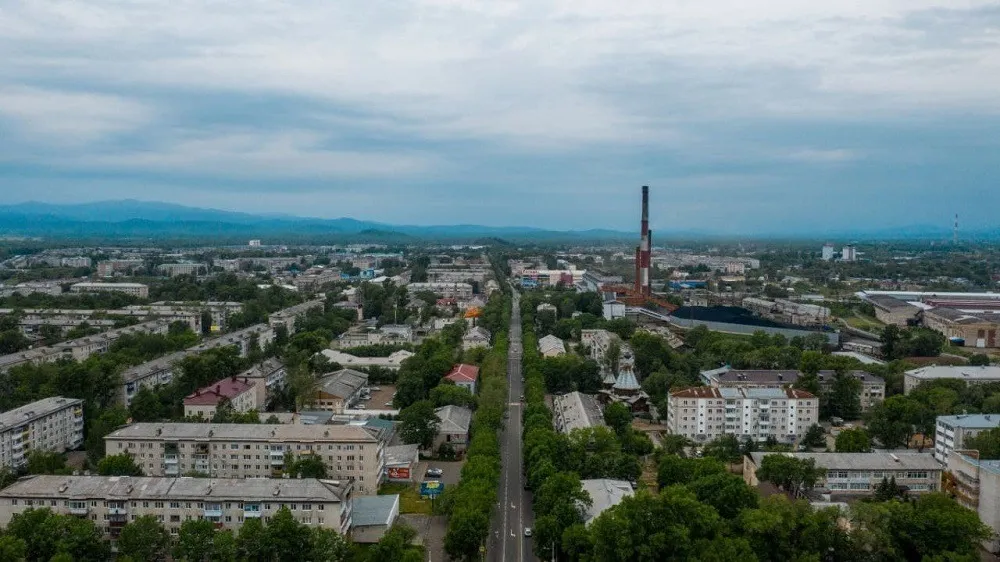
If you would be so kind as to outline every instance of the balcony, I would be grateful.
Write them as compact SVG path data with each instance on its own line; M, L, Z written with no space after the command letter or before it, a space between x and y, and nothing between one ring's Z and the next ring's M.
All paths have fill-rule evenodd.
M168 454L164 455L164 463L167 464L176 464L179 462L179 458L177 454Z
M204 517L209 519L216 520L222 517L223 513L221 504L206 504L203 513Z
M259 518L262 516L261 507L260 505L248 505L244 507L244 512L243 514L244 518Z
M168 465L170 464L164 466L164 474L168 476L176 476L180 474L179 466L176 464Z
M127 509L123 506L119 506L117 507L109 507L107 510L109 515L115 515L124 516L128 514Z
M89 509L85 503L80 503L82 504L76 505L70 504L68 510L69 514L76 516L84 516L88 515Z

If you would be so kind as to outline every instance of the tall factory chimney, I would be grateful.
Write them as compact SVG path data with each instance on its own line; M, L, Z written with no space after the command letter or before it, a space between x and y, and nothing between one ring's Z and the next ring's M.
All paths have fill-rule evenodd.
M649 190L648 186L642 186L641 240L638 255L637 275L635 285L635 291L640 294L647 296L651 295L651 277L650 273L651 259L651 234L649 230L648 218L649 210Z

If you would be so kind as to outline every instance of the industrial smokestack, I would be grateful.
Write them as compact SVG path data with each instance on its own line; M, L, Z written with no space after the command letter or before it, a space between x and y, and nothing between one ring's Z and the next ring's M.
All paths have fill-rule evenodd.
M636 292L647 296L651 294L651 278L650 274L651 256L651 247L649 227L648 223L649 191L649 186L642 186L641 241L639 255L639 274L636 279L635 288Z
M652 282L651 277L651 249L653 244L652 239L652 230L650 229L647 233L648 244L647 269L647 283L645 293L648 297L652 294L651 287Z

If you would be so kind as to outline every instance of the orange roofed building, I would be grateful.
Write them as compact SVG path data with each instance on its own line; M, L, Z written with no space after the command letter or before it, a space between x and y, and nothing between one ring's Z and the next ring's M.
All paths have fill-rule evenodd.
M467 389L474 395L476 391L476 387L479 374L479 367L467 364L457 364L444 378L454 382L456 386L463 387Z
M810 426L818 422L819 412L818 398L806 391L796 389L695 387L672 392L668 400L667 425L671 433L684 436L696 443L703 443L725 435L733 435L741 440L764 441L771 437L780 442L793 444L799 442Z

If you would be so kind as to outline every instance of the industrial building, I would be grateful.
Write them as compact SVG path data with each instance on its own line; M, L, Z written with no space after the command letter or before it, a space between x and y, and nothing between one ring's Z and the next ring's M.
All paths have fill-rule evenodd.
M352 524L353 482L347 481L307 479L273 480L249 479L170 478L113 476L77 476L33 475L21 479L0 492L0 526L6 527L14 516L30 509L44 507L56 513L90 519L105 538L115 539L127 523L147 515L159 520L175 538L183 522L191 520L209 520L218 528L237 531L247 519L270 519L282 508L289 508L296 520L314 528L332 529L346 536Z
M796 389L695 387L671 393L668 400L667 426L670 433L684 436L696 442L703 443L725 435L733 435L742 440L764 441L771 437L780 442L789 443L798 442L810 427L818 422L819 412L818 399L810 393Z
M115 430L104 438L108 454L128 453L148 476L181 476L193 472L216 478L261 478L282 477L287 456L317 455L326 464L328 472L333 478L354 481L359 494L375 494L384 472L384 442L380 441L375 430L358 425L254 424L180 423L137 423Z
M832 498L857 498L871 495L882 480L894 478L897 485L906 487L908 493L917 494L940 491L943 468L929 453L896 453L882 452L860 453L782 453L754 452L744 458L743 478L749 486L759 486L757 471L766 456L774 454L784 455L803 460L813 460L816 467L826 471L817 482L817 490L829 491Z
M917 322L918 316L920 312L919 308L905 301L888 296L878 295L869 295L864 299L874 307L876 318L881 322L902 327L913 325Z
M995 348L999 345L997 335L1000 330L1000 314L974 314L951 308L937 307L931 309L923 310L922 318L924 326L939 332L959 345L977 348Z
M1000 427L1000 414L961 414L963 415L937 416L934 442L935 446L934 455L939 462L946 464L953 451L960 449L967 449L966 441L980 433Z
M59 397L49 397L8 411L0 414L0 467L9 467L15 469L26 465L28 452L34 451L55 452L60 453L80 447L84 440L84 424L83 401L79 399Z

